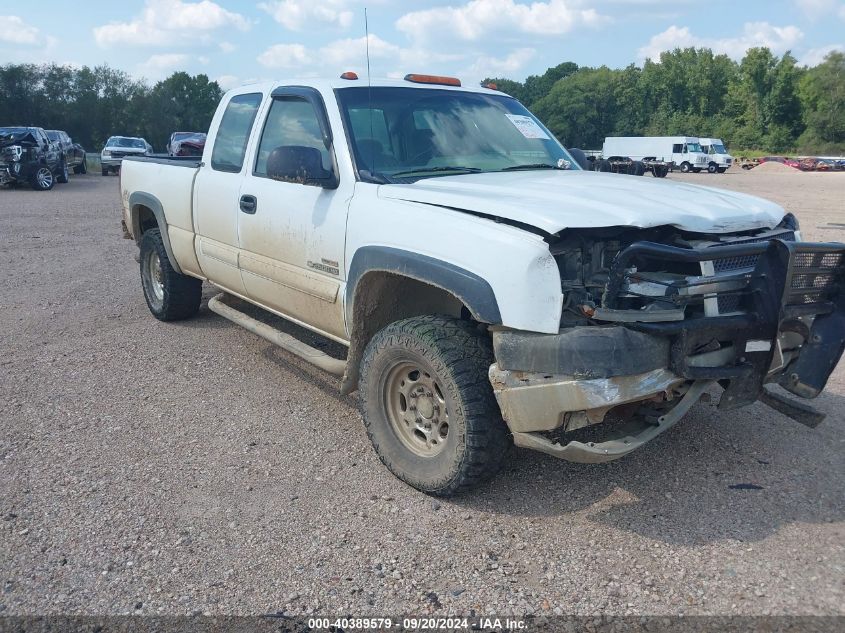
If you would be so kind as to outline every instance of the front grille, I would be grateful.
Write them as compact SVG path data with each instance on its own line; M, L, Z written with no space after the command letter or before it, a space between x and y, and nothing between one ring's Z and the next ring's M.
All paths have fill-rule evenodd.
M842 272L843 254L835 252L799 252L794 254L792 262L792 276L787 287L787 304L795 305L816 303L831 299L835 293L838 279Z
M753 269L758 261L760 255L745 255L741 256L713 260L714 270L717 275L736 272L743 269ZM719 314L724 314L739 311L741 302L741 295L736 294L732 295L725 295L717 297ZM731 241L730 244L744 244L766 242L776 237L785 241L795 241L795 231L785 231L774 236L771 235Z

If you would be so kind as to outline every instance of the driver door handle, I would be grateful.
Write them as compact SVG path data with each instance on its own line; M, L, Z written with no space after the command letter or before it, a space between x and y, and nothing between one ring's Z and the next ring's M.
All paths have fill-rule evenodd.
M240 209L243 213L250 214L255 214L257 210L257 198L252 195L242 195L240 199Z

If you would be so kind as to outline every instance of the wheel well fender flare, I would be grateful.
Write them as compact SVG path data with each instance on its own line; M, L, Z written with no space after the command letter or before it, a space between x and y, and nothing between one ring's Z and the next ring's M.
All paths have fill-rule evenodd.
M151 212L157 223L170 264L177 273L182 274L182 271L173 253L167 228L166 218L162 204L154 195L144 192L133 192L129 197L130 216L132 233L139 247L142 236L140 221L141 209L146 208Z
M385 246L366 246L356 250L350 265L346 288L346 308L347 323L352 325L353 307L357 287L362 278L369 272L389 272L408 277L437 287L451 294L461 301L477 321L492 324L501 323L501 315L493 289L487 281L478 275L451 263L421 254Z

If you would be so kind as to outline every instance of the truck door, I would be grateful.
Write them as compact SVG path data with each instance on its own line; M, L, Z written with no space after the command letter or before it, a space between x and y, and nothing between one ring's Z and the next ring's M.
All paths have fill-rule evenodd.
M249 160L249 171L244 179L240 194L241 207L238 216L241 276L249 297L279 313L339 339L346 340L342 298L340 291L344 266L345 232L348 206L355 183L348 180L339 182L331 131L322 97L318 91L303 86L276 89L261 126L261 134ZM302 165L305 158L310 158L312 174L333 175L318 182L294 175L282 176L282 165Z
M261 92L233 96L227 104L214 138L214 143L209 163L201 167L195 181L193 202L195 230L197 237L195 244L196 253L202 271L209 280L237 294L244 295L245 291L238 266L238 245L239 193L244 176L244 166L247 148L254 121L263 97Z

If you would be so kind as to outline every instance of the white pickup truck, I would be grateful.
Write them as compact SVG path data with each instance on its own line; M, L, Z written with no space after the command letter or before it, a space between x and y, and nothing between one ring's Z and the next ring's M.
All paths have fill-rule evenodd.
M587 172L580 152L567 150L515 99L491 89L462 87L456 79L419 75L368 84L349 73L336 80L279 82L241 87L226 93L213 119L202 159L124 158L120 184L126 233L139 244L142 290L152 314L162 321L189 318L199 310L203 280L220 289L208 308L340 377L342 392L360 391L365 428L380 459L398 477L426 493L447 495L469 487L494 473L513 444L578 462L601 462L621 457L675 424L701 398L721 386L720 407L725 410L762 400L810 427L824 416L769 386L777 385L805 399L818 396L842 353L845 336L845 244L802 243L796 218L771 202L742 194L661 180ZM346 358L334 358L247 314L245 301L347 346Z

